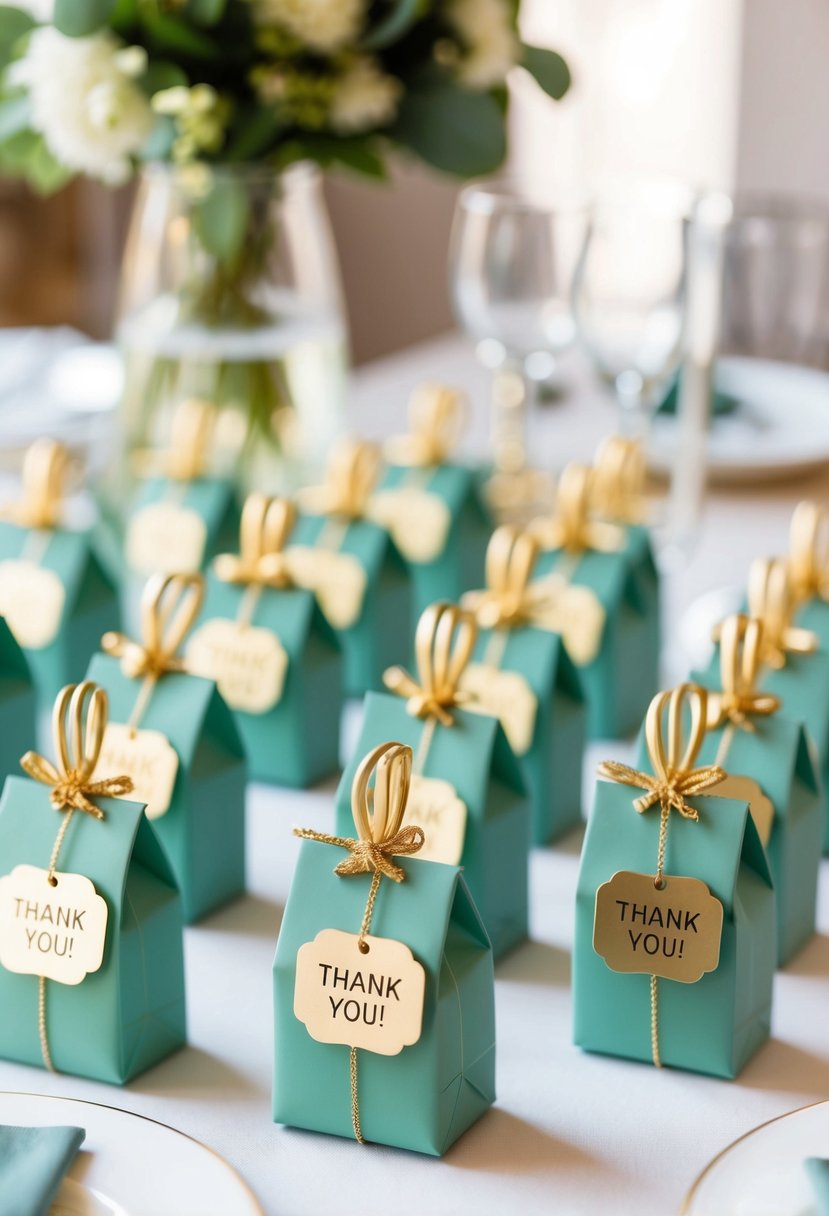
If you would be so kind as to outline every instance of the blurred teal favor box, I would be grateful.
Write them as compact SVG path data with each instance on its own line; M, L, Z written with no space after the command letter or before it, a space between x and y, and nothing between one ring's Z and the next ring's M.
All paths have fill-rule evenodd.
M245 892L245 800L246 768L243 749L233 718L212 680L182 672L177 648L198 613L204 591L201 575L154 576L147 585L141 605L146 627L139 643L118 634L106 634L101 644L108 653L94 656L87 675L108 693L110 713L95 776L106 777L126 773L134 782L134 794L146 804L146 814L167 856L182 897L185 923L191 923Z
M232 485L227 479L205 477L189 480L156 477L143 480L128 519L125 543L125 558L127 569L141 583L154 572L174 573L198 571L219 547L235 544L238 522Z
M343 661L337 638L317 607L313 593L302 589L247 586L223 582L210 570L204 609L186 648L188 668L195 673L216 678L218 687L233 716L246 753L250 779L304 789L339 770L340 715L342 706Z
M426 835L426 847L412 864L418 867L421 858L461 865L466 883L491 941L496 958L526 938L528 930L528 857L531 833L530 812L522 774L497 718L453 708L451 726L443 726L433 718L421 719L410 714L405 703L396 696L369 693L365 699L363 721L353 756L342 777L337 794L337 833L348 836L351 827L351 787L360 758L389 737L413 747L415 768L405 822L421 825Z
M659 584L646 528L626 528L588 518L588 470L580 466L569 466L561 477L556 517L540 522L535 532L543 548L535 569L535 582L560 587L563 642L579 670L588 705L588 735L592 738L618 738L636 733L659 682L660 633Z
M101 822L86 813L75 812L66 834L57 866L59 895L61 873L85 875L108 906L102 966L75 984L45 980L45 1026L49 1051L55 1070L113 1084L123 1084L186 1043L181 904L169 867L145 817L143 805L122 799L95 797L105 817ZM65 811L58 813L51 804L48 787L22 777L8 777L0 801L0 856L5 876L22 864L46 870ZM0 965L0 1057L36 1066L44 1066L39 1027L39 981L36 975L14 973ZM43 931L49 932L48 918L42 919L36 901L25 913ZM55 952L64 930L54 930Z
M5 621L0 616L0 774L3 778L18 769L20 759L36 738L36 710L35 697L30 670L25 657Z
M12 523L0 523L0 611L27 658L41 708L50 707L61 687L80 680L104 630L117 626L120 618L117 595L94 550L90 532L25 528Z
M492 1105L495 1097L494 983L492 953L485 932L458 867L397 857L392 860L405 871L405 881L381 880L371 927L372 935L405 943L425 971L425 1001L420 1038L393 1056L362 1049L357 1052L359 1117L365 1140L439 1156ZM315 1040L294 1013L297 952L322 931L333 929L358 935L371 884L370 874L337 876L332 871L348 855L341 848L313 841L303 841L279 934L274 963L275 1057L272 1118L278 1123L353 1139L349 1046Z
M775 900L767 860L746 803L725 798L697 797L686 800L700 815L696 822L671 812L665 872L669 876L689 876L703 881L723 907L723 923L718 966L694 983L658 979L658 1036L660 1059L664 1065L733 1079L769 1035L775 955ZM632 804L639 790L599 780L594 808L587 827L578 881L573 966L574 1042L586 1050L648 1062L653 1060L651 1029L651 982L649 974L616 972L594 949L594 922L597 890L619 872L656 873L660 823L659 805L639 815Z

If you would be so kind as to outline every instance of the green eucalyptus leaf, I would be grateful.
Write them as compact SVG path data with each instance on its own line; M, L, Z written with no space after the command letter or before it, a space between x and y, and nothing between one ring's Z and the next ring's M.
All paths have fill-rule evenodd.
M221 177L214 180L206 197L193 209L193 225L197 236L206 251L214 256L220 263L229 264L236 259L243 247L247 230L249 209L247 195L243 184L233 179Z
M441 83L428 86L416 85L405 94L401 102L397 119L389 133L390 137L409 149L428 164L442 171L461 177L481 176L492 172L500 166L506 154L506 137L504 116L495 98L487 92L478 92L461 89L447 78Z
M258 159L270 150L282 127L276 111L273 107L252 106L237 111L223 156L225 160L238 162Z
M42 196L56 192L72 178L73 172L55 158L49 150L41 137L35 143L26 164L26 177L33 189Z
M16 56L18 45L23 38L31 31L35 24L31 16L22 10L7 6L0 6L0 70L6 67Z
M530 73L541 88L551 97L556 100L563 98L571 84L571 76L567 63L560 54L549 49L530 45L524 45L521 64Z
M141 10L141 20L149 45L151 57L156 53L173 56L185 55L200 60L220 60L223 54L222 47L202 29L197 29L176 16L153 7L148 6Z
M72 37L84 37L92 34L107 24L115 6L115 0L55 0L53 18L54 25L63 34Z
M423 0L386 0L384 7L390 10L381 17L362 40L362 47L367 50L380 50L394 43L404 36L423 11Z
M227 0L187 0L185 8L186 15L197 24L207 26L213 25L219 22L225 11Z
M187 75L180 66L172 62L159 59L151 59L143 75L137 79L137 83L147 96L151 97L159 91L178 86L186 86L188 82Z
M26 95L19 95L0 100L0 143L28 129L31 115L30 98Z

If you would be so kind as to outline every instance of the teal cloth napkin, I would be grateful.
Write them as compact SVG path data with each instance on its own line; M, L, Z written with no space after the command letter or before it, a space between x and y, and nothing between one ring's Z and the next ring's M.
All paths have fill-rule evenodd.
M715 377L712 407L712 415L716 417L733 413L738 407L740 403L738 398L717 387L715 371ZM678 405L681 371L673 379L668 388L662 401L657 408L657 413L668 414L676 414Z
M819 1216L829 1216L829 1160L817 1158L807 1158L804 1164L811 1183L814 1194L818 1202L817 1211Z
M75 1127L24 1127L0 1125L0 1212L5 1216L46 1216L63 1179L85 1137L85 1130Z

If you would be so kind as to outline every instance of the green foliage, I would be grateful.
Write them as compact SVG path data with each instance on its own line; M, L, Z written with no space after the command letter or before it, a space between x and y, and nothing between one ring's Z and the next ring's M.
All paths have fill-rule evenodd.
M149 61L146 72L139 78L138 83L147 96L151 96L162 90L178 86L187 85L188 81L187 75L181 67L174 62L158 59Z
M337 137L311 133L301 138L294 138L281 144L275 157L278 167L286 167L290 164L305 160L311 160L323 168L344 167L358 174L377 180L386 180L388 176L385 161L373 145L371 137Z
M221 44L202 29L194 27L183 18L146 4L140 11L142 28L151 56L156 53L166 58L179 55L197 60L218 61L223 57Z
M187 0L185 8L185 14L197 24L208 26L214 25L220 21L226 8L226 0Z
M272 148L282 128L278 113L274 107L250 105L238 110L222 159L234 163L257 160Z
M523 46L522 65L533 77L540 87L555 100L561 100L571 86L571 75L565 60L555 51L530 45Z
M424 4L423 0L384 0L383 7L390 9L379 20L362 40L363 50L378 51L398 41L422 15L428 3Z
M94 33L108 23L115 6L115 0L55 0L53 23L60 32L71 37L84 37Z
M193 208L193 226L201 245L221 263L226 264L232 263L238 256L243 246L247 229L249 205L244 184L233 179L221 177L213 181L205 198Z
M28 96L22 95L16 95L0 101L0 143L28 129L30 118L30 104Z
M481 176L492 172L500 166L506 154L506 139L504 119L497 101L490 93L466 91L447 76L440 82L413 86L402 98L397 119L389 133L391 138L412 151L428 164L444 172L461 177Z
M4 69L12 59L16 57L18 47L21 42L34 26L34 22L30 15L18 9L8 6L0 6L0 70Z

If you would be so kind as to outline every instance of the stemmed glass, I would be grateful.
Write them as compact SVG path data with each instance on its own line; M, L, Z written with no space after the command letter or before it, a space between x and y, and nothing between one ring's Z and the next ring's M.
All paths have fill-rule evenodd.
M491 431L496 482L509 483L514 506L520 498L538 496L539 484L528 472L528 430L536 385L552 376L558 356L576 340L571 303L573 278L586 233L589 211L583 199L547 201L535 198L514 182L486 181L467 186L459 195L452 231L449 259L451 296L457 320L476 344L477 357L494 372Z
M627 434L642 438L682 357L689 231L695 197L688 187L671 181L628 182L603 191L593 203L587 235L574 277L573 309L579 336L602 378L614 389L620 408L620 429Z

